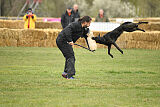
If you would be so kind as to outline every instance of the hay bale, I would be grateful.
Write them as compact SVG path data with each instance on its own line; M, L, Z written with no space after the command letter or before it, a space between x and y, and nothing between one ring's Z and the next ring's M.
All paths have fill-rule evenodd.
M4 41L6 46L12 46L17 47L17 40L13 39L5 39L5 41Z
M139 22L140 21L155 22L160 22L160 18L156 18L152 17L153 18L135 18L134 20Z
M151 23L147 23L149 24L141 24L140 23L139 28L144 30L147 31L151 31ZM152 28L152 30L153 30L153 29Z
M149 32L149 34L147 38L147 41L152 42L156 42L157 41L158 43L158 37L160 34L159 32Z
M151 22L147 24L141 24L140 23L139 28L146 30L144 31L160 31L160 22Z
M1 32L0 37L0 46L24 46L29 47L33 46L40 47L56 47L56 39L58 35L61 30L55 29L13 29L1 28L0 31ZM134 48L153 49L160 49L160 32L158 31L153 31L151 32L135 32L129 33L125 32L120 36L116 42L119 46L121 48ZM77 43L86 47L87 47L86 43L84 38L80 38L77 42ZM107 48L107 46L99 44L97 44L97 47L100 48ZM101 36L105 34L107 32L100 32ZM99 32L93 32L93 34L99 34ZM113 47L115 48L114 45Z
M126 48L130 48L128 49L132 48L135 48L137 43L136 41L132 40L128 40L126 43Z
M151 23L150 28L151 26L151 31L160 31L160 22L155 22L157 23Z
M0 28L4 28L17 29L23 29L24 27L24 22L21 20L0 20Z
M49 28L52 29L50 28L55 29L62 29L61 23L59 22L41 22L43 21L39 22L41 21L37 22L36 23L35 25L37 29L47 29Z
M142 41L138 41L136 47L136 48L145 49L156 49L157 46L156 46L155 42Z
M0 38L0 46L3 46L1 47L6 46L5 39Z

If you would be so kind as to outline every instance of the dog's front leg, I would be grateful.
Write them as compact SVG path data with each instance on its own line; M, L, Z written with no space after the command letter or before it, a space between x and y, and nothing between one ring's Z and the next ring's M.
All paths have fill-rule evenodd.
M139 30L145 32L145 30L138 28L135 30Z
M111 45L108 45L108 53L113 59L113 55L110 53L111 47Z
M123 52L114 41L113 45L123 54Z

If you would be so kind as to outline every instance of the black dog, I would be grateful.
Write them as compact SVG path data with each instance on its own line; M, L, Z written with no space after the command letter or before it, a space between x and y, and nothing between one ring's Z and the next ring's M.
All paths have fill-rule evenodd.
M139 24L148 24L148 22L144 22L134 23L130 22L126 22L122 24L118 27L112 31L107 33L102 37L100 37L100 33L97 37L93 37L91 38L97 42L95 43L103 44L108 46L108 53L113 59L113 56L110 52L111 47L112 43L123 55L123 51L119 48L117 44L115 43L118 38L123 32L124 31L128 32L132 32L138 30L145 32L145 31L139 28L138 27Z

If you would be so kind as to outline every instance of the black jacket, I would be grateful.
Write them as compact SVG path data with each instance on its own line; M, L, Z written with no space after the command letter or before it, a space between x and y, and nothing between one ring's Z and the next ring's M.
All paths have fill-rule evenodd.
M63 29L72 22L74 22L74 14L72 12L70 16L68 15L67 11L63 14L62 14L61 18L61 22Z
M74 18L77 19L75 18L79 19L80 18L80 14L77 9L76 13L73 9Z
M58 40L62 42L69 42L73 41L75 43L80 37L84 37L86 40L87 36L86 34L89 32L89 28L84 28L81 26L81 22L79 21L75 21L77 22L73 22L66 27L60 32L58 36Z

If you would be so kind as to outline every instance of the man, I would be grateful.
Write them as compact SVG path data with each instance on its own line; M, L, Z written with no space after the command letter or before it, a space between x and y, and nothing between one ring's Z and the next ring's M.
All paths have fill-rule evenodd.
M62 14L61 19L61 24L63 28L63 29L67 26L72 22L74 22L74 16L72 12L72 8L70 7L69 6L64 14Z
M57 45L60 50L65 58L65 65L64 72L62 74L63 77L69 79L74 79L75 71L75 59L74 52L72 47L77 40L81 37L85 37L83 38L87 39L87 35L85 35L89 32L89 28L86 27L89 27L92 19L88 16L84 16L84 17L75 22L74 22L70 24L61 31L58 36L56 40Z
M26 29L31 29L29 28L34 29L35 28L36 16L34 13L33 15L32 8L29 8L26 15L25 14L23 18L25 22L24 27Z
M77 21L78 21L79 17L80 19L80 14L78 10L78 6L79 5L75 4L74 3L73 8L74 20Z
M95 22L109 22L109 20L107 16L105 16L103 9L100 9L99 12L98 16L96 17Z

